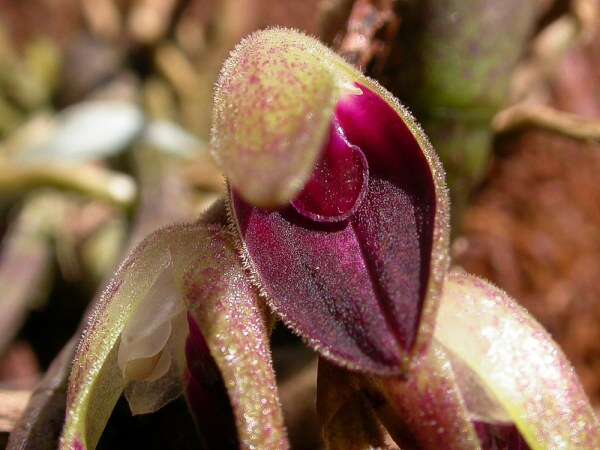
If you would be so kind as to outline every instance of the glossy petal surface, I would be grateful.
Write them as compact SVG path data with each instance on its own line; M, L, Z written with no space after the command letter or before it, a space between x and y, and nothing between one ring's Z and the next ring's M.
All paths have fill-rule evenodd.
M311 177L302 191L291 203L295 210L303 217L318 222L337 222L345 220L355 213L361 205L368 190L368 163L364 154L361 149L349 143L339 123L334 119L329 135L329 139Z
M600 429L598 422L572 367L544 329L502 291L486 282L458 271L453 271L448 275L444 290L444 296L439 311L435 336L447 347L464 361L481 379L506 411L532 449L583 449L600 448Z

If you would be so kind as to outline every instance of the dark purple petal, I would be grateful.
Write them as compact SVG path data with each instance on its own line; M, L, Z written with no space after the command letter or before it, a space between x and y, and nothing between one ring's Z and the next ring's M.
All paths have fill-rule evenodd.
M349 143L339 123L335 120L332 124L326 148L316 166L312 176L296 199L292 201L292 205L300 215L318 222L338 222L346 219L356 212L365 196L368 183L368 167L366 159L361 149Z
M494 423L474 420L473 424L479 438L481 444L482 450L530 450L530 448L523 438L514 424L510 423Z
M427 327L420 327L426 299L436 297L439 284L431 282L432 253L435 227L439 225L436 208L439 178L434 176L425 152L397 111L385 99L359 84L363 94L344 96L336 108L336 117L351 146L365 155L369 169L367 192L358 209L345 220L334 223L323 223L313 220L305 211L331 213L331 201L339 197L345 200L340 210L347 210L354 195L347 195L338 184L334 193L324 192L321 198L313 187L323 183L320 171L309 183L311 206L305 208L307 194L303 193L296 206L277 211L260 210L247 204L236 193L232 192L232 211L253 273L272 306L289 325L325 355L349 367L374 373L389 374L401 372L407 356L414 351L419 332L431 334L432 307L427 309ZM328 156L336 140L330 139L323 153ZM356 176L352 174L353 186L357 186ZM347 161L343 160L339 164L347 167ZM358 166L349 165L353 172Z
M367 200L352 222L371 274L379 286L380 301L401 345L407 350L414 344L429 278L436 202L436 196L432 174L422 150L412 134L393 109L376 94L361 86L363 94L359 96L351 96L339 104L336 114L350 141L364 150L372 173Z

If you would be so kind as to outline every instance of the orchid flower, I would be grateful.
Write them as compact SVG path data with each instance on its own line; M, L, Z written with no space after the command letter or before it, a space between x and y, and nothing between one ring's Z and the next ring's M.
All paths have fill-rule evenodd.
M225 64L216 87L211 147L228 181L228 197L193 224L173 226L153 233L124 261L98 301L80 341L69 383L66 418L59 448L77 450L94 448L119 396L124 393L134 414L154 411L184 392L207 448L288 449L269 348L270 312L285 323L320 354L318 408L328 448L365 449L382 447L392 440L403 449L600 449L600 427L570 364L542 328L504 293L482 281L448 268L448 199L443 169L427 138L407 110L388 91L353 68L319 42L292 30L273 29L253 34L238 45Z

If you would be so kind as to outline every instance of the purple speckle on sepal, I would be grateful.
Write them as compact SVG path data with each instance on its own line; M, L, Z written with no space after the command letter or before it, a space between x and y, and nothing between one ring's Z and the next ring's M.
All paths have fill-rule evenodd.
M340 144L335 129L338 123L348 145L342 147L345 159L338 163L358 175L359 161L353 155L364 155L368 166L363 173L367 191L356 198L359 176L350 175L350 186L331 187L331 183L344 178L322 172L335 164L317 166L316 177L307 184L311 200L311 208L306 207L306 191L289 207L276 211L261 210L253 207L232 192L233 212L253 270L273 307L287 323L325 355L343 364L366 372L382 374L400 373L403 359L415 344L429 279L436 203L435 185L430 167L416 139L396 111L384 99L360 85L363 94L344 97L337 107L330 137L322 154L332 155L330 146ZM330 204L338 197L342 199L340 211L350 212L340 220L331 223L314 219L306 211L326 210L335 217ZM314 186L327 185L329 189L321 200Z
M84 450L83 444L78 440L77 439L73 441L72 449L75 450Z

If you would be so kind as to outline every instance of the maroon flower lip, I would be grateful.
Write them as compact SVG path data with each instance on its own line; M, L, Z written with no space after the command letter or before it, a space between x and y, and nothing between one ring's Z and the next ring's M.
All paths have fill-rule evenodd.
M333 119L328 141L311 177L301 192L291 203L294 208L301 216L316 222L341 222L353 216L361 205L367 193L369 177L368 163L363 151L357 146L350 144L338 120Z
M333 359L355 369L382 374L399 373L416 340L429 280L436 207L436 191L431 169L416 139L396 111L381 97L364 86L356 83L362 94L344 96L337 105L328 138L312 176L301 192L288 207L274 211L252 207L232 190L232 210L250 265L259 284L273 307L287 323L314 346Z

